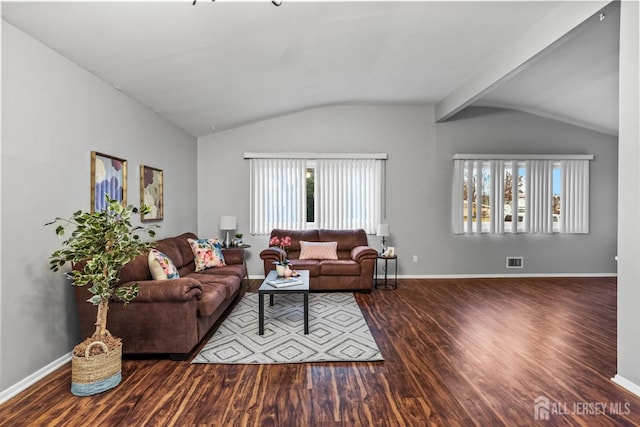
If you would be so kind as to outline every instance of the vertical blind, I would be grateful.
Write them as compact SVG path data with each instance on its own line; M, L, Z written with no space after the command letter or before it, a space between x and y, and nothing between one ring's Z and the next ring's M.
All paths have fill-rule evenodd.
M545 234L553 232L553 208L552 204L553 198L552 184L553 174L553 160L532 160L526 162L526 181L525 200L526 202L525 231L532 233L543 233Z
M561 156L520 156L513 158L507 155L494 156L480 155L454 155L452 203L452 225L454 234L497 233L554 233L589 233L589 161L594 157L589 155ZM559 199L556 193L559 187Z
M306 161L302 159L256 159L250 159L250 231L255 234L269 234L273 228L294 229L303 229L306 222L306 183L305 179L306 167Z
M560 221L560 231L564 233L589 233L589 162L578 160L568 160L563 162L561 167L563 185L561 195L561 199L566 201L563 208L563 214Z
M369 234L374 234L380 221L382 184L382 161L373 159L324 159L316 161L315 175L316 179L316 196L317 214L316 223L319 228L332 229L355 229L362 228Z
M382 216L384 177L384 165L382 157L387 155L374 154L366 158L329 158L325 157L313 159L315 167L315 224L318 228L335 229L354 229L361 228L370 234L374 234ZM303 229L307 228L306 217L306 174L307 162L313 158L307 155L302 158L277 158L273 155L261 159L251 152L244 155L250 159L250 231L254 234L269 234L273 228L296 229Z

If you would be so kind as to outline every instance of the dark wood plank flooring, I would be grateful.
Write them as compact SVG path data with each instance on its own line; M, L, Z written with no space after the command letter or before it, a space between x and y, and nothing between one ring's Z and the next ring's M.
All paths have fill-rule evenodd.
M168 426L199 425L232 426L522 426L537 425L560 426L605 426L640 425L640 398L609 381L616 373L616 281L612 278L528 278L522 279L400 280L398 290L375 290L370 294L357 294L357 299L386 361L371 363L327 363L280 365L198 365L155 358L128 358L123 361L123 382L115 390L83 399L70 395L70 363L0 406L0 426L64 425L69 426ZM549 399L550 420L534 420L534 402L540 395ZM251 281L250 288L254 291L261 281ZM594 404L608 404L603 412Z

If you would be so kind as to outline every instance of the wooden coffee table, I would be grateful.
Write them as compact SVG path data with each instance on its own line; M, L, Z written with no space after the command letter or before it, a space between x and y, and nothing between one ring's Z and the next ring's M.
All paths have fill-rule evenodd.
M259 335L264 335L264 295L269 293L269 305L273 307L274 294L289 294L302 293L304 297L304 334L309 334L308 304L309 286L309 272L305 270L299 271L299 276L295 277L303 282L303 284L279 288L269 285L266 281L276 279L278 276L275 270L270 271L260 287L258 291L259 297Z

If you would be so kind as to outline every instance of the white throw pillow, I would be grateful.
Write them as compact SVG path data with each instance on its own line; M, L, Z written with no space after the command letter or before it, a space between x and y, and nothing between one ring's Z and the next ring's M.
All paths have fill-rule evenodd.
M175 279L180 277L175 265L167 255L155 249L149 250L148 261L149 267L153 280L160 280Z

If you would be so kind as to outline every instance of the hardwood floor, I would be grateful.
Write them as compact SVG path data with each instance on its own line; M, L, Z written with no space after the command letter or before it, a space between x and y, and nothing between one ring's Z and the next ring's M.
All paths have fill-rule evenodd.
M398 290L375 290L370 294L355 294L385 360L381 362L274 365L194 365L162 359L124 359L122 384L115 389L94 397L77 398L70 394L70 363L0 407L0 426L46 425L143 426L202 425L231 426L428 426L519 426L538 425L607 426L640 425L640 399L610 381L616 372L616 281L611 278L400 280ZM534 420L534 401L539 397L548 399L549 420ZM251 281L252 290L260 281Z

